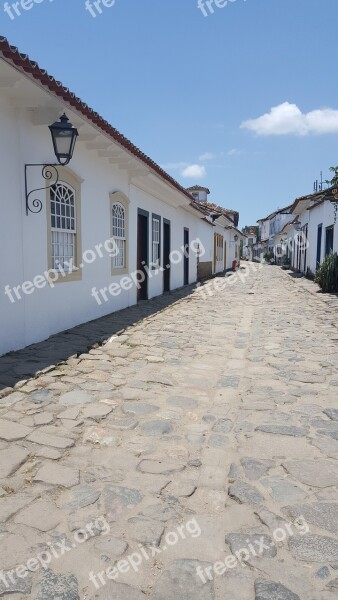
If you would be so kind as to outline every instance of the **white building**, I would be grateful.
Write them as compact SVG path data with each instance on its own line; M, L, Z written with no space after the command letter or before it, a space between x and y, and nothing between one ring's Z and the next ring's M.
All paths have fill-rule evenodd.
M243 231L245 236L243 239L243 249L242 247L243 258L246 260L252 261L254 257L254 249L257 242L257 226L247 226Z
M305 196L296 199L292 207L292 211L297 224L297 230L294 241L294 248L292 262L292 267L297 271L305 274L308 270L314 274L325 257L332 251L338 252L338 234L337 225L335 222L333 198L331 190L324 190L319 192Z
M211 247L208 247L204 257L200 259L198 267L198 277L203 278L238 267L240 263L240 241L244 236L237 228L239 217L238 211L225 208L208 201L209 189L201 186L196 185L187 189L194 199L194 205L204 216L204 220L213 225L213 238Z
M72 93L9 44L5 38L0 38L0 149L1 197L0 250L2 255L0 278L0 354L43 340L56 333L131 305L142 299L152 298L168 290L196 281L198 262L203 260L203 247L209 260L213 260L215 224L198 210L189 193L155 163ZM56 163L48 126L65 113L79 132L74 154L69 166L43 169L47 180L42 177L43 166ZM231 245L231 234L220 225L229 245L228 265L236 251ZM217 255L217 269L222 258Z

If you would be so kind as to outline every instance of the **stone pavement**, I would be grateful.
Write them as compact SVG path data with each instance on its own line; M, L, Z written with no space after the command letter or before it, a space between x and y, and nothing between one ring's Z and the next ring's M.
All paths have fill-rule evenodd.
M147 317L112 339L43 373L2 397L0 405L0 597L16 600L83 600L335 600L338 588L338 416L337 395L338 333L334 311L318 297L302 292L287 275L275 267L246 265L247 273L213 280L165 308Z

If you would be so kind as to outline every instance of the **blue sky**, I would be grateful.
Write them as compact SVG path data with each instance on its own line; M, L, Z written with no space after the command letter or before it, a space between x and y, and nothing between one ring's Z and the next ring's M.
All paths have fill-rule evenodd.
M0 32L89 104L186 187L196 183L210 187L212 201L241 212L241 225L250 224L300 195L310 193L322 169L327 179L329 166L338 164L338 88L336 71L338 0L234 0L205 17L197 5L197 0L119 0L94 18L85 7L85 0L42 0L12 19L3 10L4 1L0 0Z

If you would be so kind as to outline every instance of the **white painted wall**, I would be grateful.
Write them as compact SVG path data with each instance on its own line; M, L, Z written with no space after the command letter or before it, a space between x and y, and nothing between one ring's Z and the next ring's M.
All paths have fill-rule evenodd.
M121 277L111 276L111 259L108 254L83 268L81 281L61 281L53 288L48 284L42 289L36 289L29 295L21 294L21 299L11 303L4 291L6 284L12 288L33 279L47 270L47 237L46 192L38 193L44 204L41 214L26 216L24 194L24 163L55 162L49 130L46 125L36 126L31 123L29 114L23 109L14 109L10 101L0 94L0 169L1 191L0 202L2 218L0 224L0 253L1 257L0 278L0 354L43 340L55 333L136 303L136 288L126 291L99 306L92 295L92 287L104 288L114 281L118 282ZM157 198L155 194L147 193L130 183L127 171L119 169L78 142L70 166L72 171L83 179L81 191L82 253L111 238L109 193L120 190L130 198L129 215L129 272L136 270L137 238L137 209L141 208L171 220L172 249L180 249L183 244L183 229L188 226L191 240L205 236L203 243L209 252L213 229L202 222L198 213L196 217L182 208L177 209ZM172 265L171 282L172 289L183 285L183 263ZM163 274L149 279L149 298L162 293ZM191 283L196 281L196 256L191 253L189 278ZM29 178L30 188L41 187L44 183L38 170L35 175ZM149 257L151 250L151 218L149 224ZM178 203L182 195L177 190Z
M267 220L260 222L259 225L260 238L261 240L265 240L269 238L270 226L270 221L268 220Z
M325 256L326 228L334 225L334 206L328 200L323 203L308 211L308 240L309 244L308 255L308 265L313 272L315 272L317 267L317 247L318 225L322 224L321 262L322 262ZM334 227L334 251L338 253L338 227L336 223Z

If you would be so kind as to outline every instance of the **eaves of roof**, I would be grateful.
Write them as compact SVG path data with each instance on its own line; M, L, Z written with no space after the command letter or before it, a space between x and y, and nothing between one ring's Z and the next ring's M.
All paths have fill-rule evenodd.
M56 96L72 109L76 110L88 121L118 144L145 164L154 172L169 184L175 188L191 201L191 194L154 161L146 155L114 127L67 88L65 87L45 70L40 67L37 62L33 61L25 54L20 53L17 47L9 45L7 38L0 36L0 57L9 64L21 72L32 81L37 82L50 93Z

